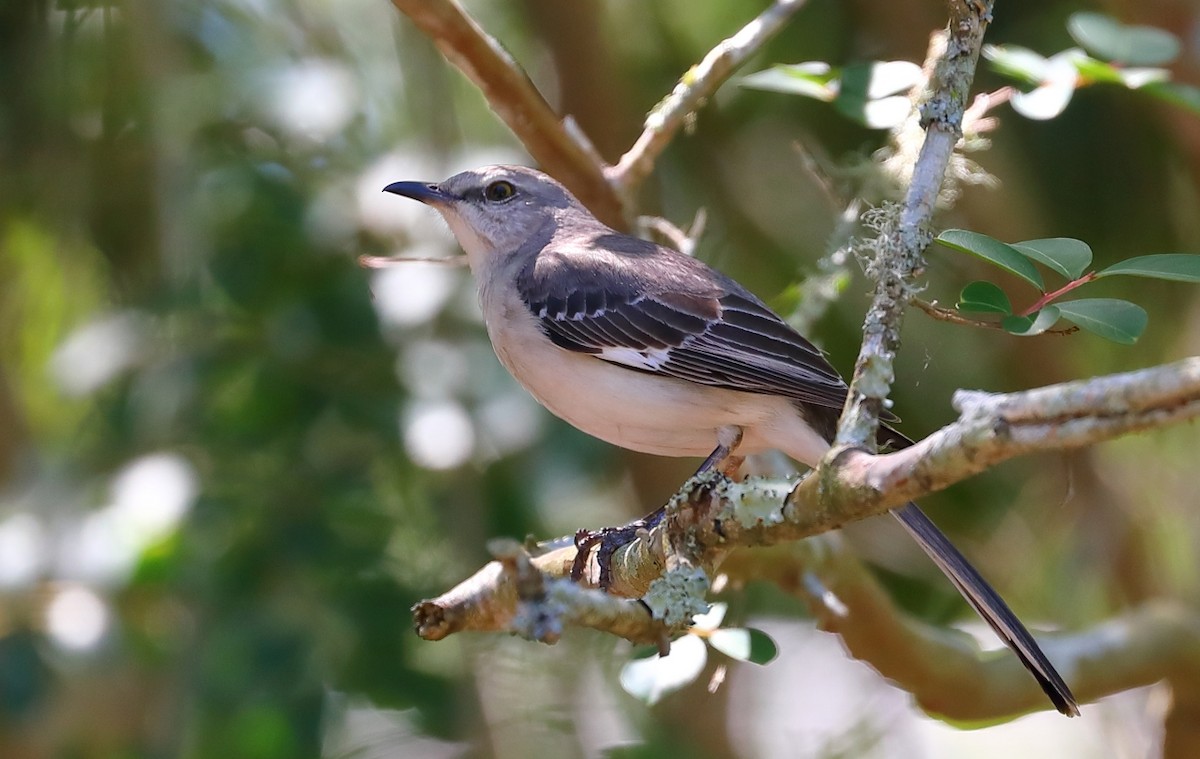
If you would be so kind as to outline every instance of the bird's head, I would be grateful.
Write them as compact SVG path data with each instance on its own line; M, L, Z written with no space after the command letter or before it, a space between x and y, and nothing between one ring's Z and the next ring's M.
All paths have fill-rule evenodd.
M477 270L497 253L513 253L531 240L549 235L565 210L583 208L565 187L544 173L521 166L496 165L459 173L440 183L402 181L389 184L384 191L418 200L439 210L468 256L472 269Z

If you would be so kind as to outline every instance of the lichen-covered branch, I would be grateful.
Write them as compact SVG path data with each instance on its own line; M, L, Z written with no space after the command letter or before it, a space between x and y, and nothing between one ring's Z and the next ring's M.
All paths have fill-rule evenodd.
M1200 356L1169 365L1005 395L961 391L955 399L961 418L912 447L883 456L847 449L839 462L837 488L809 476L797 486L782 480L729 481L717 475L691 480L670 506L663 524L616 552L612 565L614 584L607 593L566 582L576 552L568 540L531 558L510 549L459 586L414 608L418 634L433 640L464 630L507 631L550 642L568 625L593 627L633 641L663 643L666 636L681 629L687 613L687 583L721 572L737 580L768 579L809 599L813 593L805 575L814 573L836 603L813 604L821 627L841 635L850 651L912 694L927 711L962 721L994 720L1041 708L1042 696L1014 658L984 654L970 637L906 618L855 558L831 545L796 542L944 487L1016 455L1082 446L1129 433L1200 417ZM1156 601L1084 632L1040 636L1044 647L1081 697L1088 700L1165 678L1183 689L1200 674L1200 618L1172 604ZM679 570L665 588L654 588L673 563ZM768 551L745 552L741 548L770 546Z
M1136 431L1160 427L1200 417L1200 356L1167 365L1003 395L961 391L955 398L960 418L909 448L875 456L858 449L843 449L829 479L806 478L798 484L779 480L730 481L714 476L690 480L670 506L662 525L617 551L613 558L611 595L641 599L677 556L711 574L734 549L779 544L819 534L934 492L1018 455L1086 446ZM462 630L511 630L519 599L516 574L495 561L444 595L421 603L414 609L417 632L424 637L435 640ZM575 547L566 540L529 559L534 567L549 578L568 578L575 555ZM664 629L649 615L630 606L620 620L623 638L653 640Z
M930 54L933 72L919 111L925 137L916 160L903 204L896 210L883 209L875 218L875 255L868 272L876 282L875 295L865 319L862 344L851 382L851 388L838 430L837 443L873 449L879 422L893 379L893 357L900 344L900 328L908 298L924 265L924 251L933 239L929 224L955 147L962 134L962 123L986 26L991 21L991 0L969 2L951 1L952 19L944 44L932 44Z

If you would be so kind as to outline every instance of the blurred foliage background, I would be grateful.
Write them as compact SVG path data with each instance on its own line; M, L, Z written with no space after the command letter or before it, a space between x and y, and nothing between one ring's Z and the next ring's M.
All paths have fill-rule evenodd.
M489 352L466 271L416 263L368 273L354 262L358 254L450 255L456 246L433 212L379 192L394 179L437 179L484 163L529 161L477 93L385 0L5 0L0 5L0 758L202 757L677 756L1153 756L1165 695L1153 688L1107 700L1081 722L1040 715L966 734L916 714L907 699L806 624L804 606L767 587L731 594L732 614L773 632L784 655L763 670L737 665L714 695L699 682L650 709L621 693L614 676L628 648L604 637L575 632L554 648L493 636L421 642L410 631L409 606L454 584L485 561L487 537L561 534L623 520L658 505L695 465L618 452L551 419L510 380ZM929 501L933 513L1026 618L1078 630L1154 596L1198 601L1195 427L1185 427L1004 466ZM1003 108L990 150L974 156L999 184L969 188L945 223L1011 240L1067 235L1089 241L1100 265L1143 253L1200 251L1200 118L1125 90L1082 90L1060 119L1029 123ZM779 306L824 252L839 211L807 169L801 151L821 157L853 193L855 170L883 138L814 102L727 85L663 157L643 205L683 225L703 206L710 217L698 254ZM765 5L684 0L474 0L467 9L508 47L559 111L574 116L608 160L615 160L639 132L642 117L688 67ZM1186 285L1124 279L1096 287L1146 306L1151 327L1134 348L1083 335L1022 339L909 317L894 396L908 433L919 437L954 417L948 398L958 386L1004 391L1158 363L1200 351L1200 297ZM811 2L746 72L778 62L923 59L928 34L946 23L941 2ZM949 585L894 531L859 529L862 549L910 612L944 624L970 616ZM1051 53L1070 45L1063 23L1079 2L1001 2L989 39ZM1198 82L1197 9L1193 3L1116 1L1096 8L1176 32L1186 44L1175 78ZM867 289L860 273L812 334L840 368L851 366ZM951 301L976 264L943 250L931 256L929 297ZM977 90L1004 83L982 65Z

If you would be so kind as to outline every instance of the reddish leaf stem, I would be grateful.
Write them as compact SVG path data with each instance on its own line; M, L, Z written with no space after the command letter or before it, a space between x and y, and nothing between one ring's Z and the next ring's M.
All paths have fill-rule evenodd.
M1033 314L1050 303L1057 298L1074 289L1095 279L1097 273L1093 272L1089 272L1083 276L1068 283L1057 290L1045 294L1028 307L1016 315L1024 317Z

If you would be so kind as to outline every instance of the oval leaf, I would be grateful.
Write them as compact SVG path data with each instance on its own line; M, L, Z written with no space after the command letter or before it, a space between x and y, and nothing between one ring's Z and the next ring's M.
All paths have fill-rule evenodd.
M826 101L833 101L838 94L837 79L837 71L826 62L817 61L790 65L780 65L764 71L754 73L742 78L739 83L743 87L800 95Z
M1134 344L1145 328L1148 320L1145 310L1135 304L1120 299L1082 299L1056 304L1062 317L1084 329L1105 338L1121 344Z
M707 639L712 647L731 658L742 661L749 661L756 664L765 664L774 659L778 652L777 644L765 632L752 628L728 628L714 631Z
M663 696L679 689L693 682L703 670L707 660L707 648L697 636L685 635L671 643L669 656L634 660L625 664L619 678L622 688L631 695L649 704L654 704Z
M840 95L834 102L834 107L845 116L862 125L874 129L888 129L900 125L912 110L912 102L907 96L893 96L875 100L865 100L859 97Z
M872 62L847 65L842 72L842 93L857 95L867 100L874 100L898 94L904 94L923 81L920 65L907 61L872 61Z
M1011 102L1013 108L1024 117L1036 120L1047 120L1058 116L1068 105L1079 82L1077 60L1084 56L1077 48L1057 54L1049 59L1044 78L1033 91L1013 94Z
M749 659L751 651L751 641L750 630L743 628L726 628L713 631L708 637L708 642L713 648L734 659L743 661Z
M751 639L750 655L748 661L760 665L764 665L775 659L778 654L778 647L774 640L764 631L754 628L748 628Z
M1122 69L1115 65L1106 61L1102 61L1085 55L1076 60L1075 65L1080 76L1090 82L1124 85L1125 81L1122 75Z
M1128 259L1108 267L1097 273L1097 277L1118 275L1135 276L1186 282L1200 282L1200 254L1157 254Z
M1196 113L1200 113L1200 88L1190 85L1173 82L1155 82L1142 88L1142 92L1147 92L1156 97L1188 109Z
M1080 277L1092 261L1092 250L1085 242L1071 238L1046 238L1013 243L1013 247L1023 254L1057 272L1066 278L1074 280Z
M1166 63L1177 57L1180 51L1180 42L1175 36L1164 30L1147 26L1131 26L1125 25L1106 15L1085 12L1072 14L1067 25L1070 35L1081 45L1099 57L1135 66L1152 66Z
M1151 85L1163 83L1169 81L1171 74L1169 70L1160 68L1125 68L1120 70L1121 82L1130 89L1140 89Z
M1011 315L1006 317L1001 321L1001 325L1004 330L1015 335L1024 335L1033 323L1033 317L1016 315Z
M1027 281L1040 290L1044 290L1041 274L1026 257L1009 245L986 235L966 230L952 229L943 231L935 240L948 247L974 255Z
M703 614L697 614L693 616L693 628L706 631L716 630L721 624L728 609L728 604L721 602L715 602L710 605L709 611Z
M986 281L975 281L966 285L961 292L957 306L958 310L965 312L1011 314L1012 310L1010 301L1004 291L994 284Z
M1049 62L1047 58L1031 50L1017 46L1007 45L1003 46L993 45L985 45L982 52L997 71L1010 77L1022 80L1029 85L1036 85L1044 81Z
M1006 317L1002 322L1002 327L1011 334L1022 336L1033 336L1041 334L1055 325L1059 320L1061 315L1057 306L1050 305L1045 307L1031 316L1016 316Z

